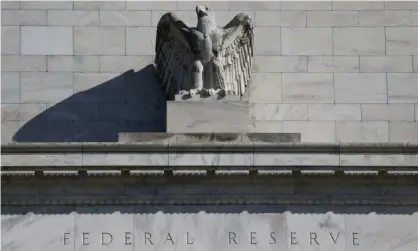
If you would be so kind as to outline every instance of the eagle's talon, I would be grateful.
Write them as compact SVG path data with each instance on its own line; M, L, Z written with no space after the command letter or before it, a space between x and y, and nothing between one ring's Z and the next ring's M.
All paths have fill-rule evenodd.
M222 90L220 89L216 89L216 90L212 88L208 90L210 96L213 96L217 94Z
M179 90L179 95L186 96L190 94L189 92L185 90L181 90L180 92Z
M199 90L195 89L191 89L190 92L190 96L193 96L199 93Z

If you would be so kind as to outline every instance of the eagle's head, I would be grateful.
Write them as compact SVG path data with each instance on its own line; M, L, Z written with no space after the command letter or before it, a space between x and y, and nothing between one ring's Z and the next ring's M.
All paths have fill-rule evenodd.
M212 9L211 9L204 5L197 5L196 7L196 11L198 18L200 18L206 16L213 16Z

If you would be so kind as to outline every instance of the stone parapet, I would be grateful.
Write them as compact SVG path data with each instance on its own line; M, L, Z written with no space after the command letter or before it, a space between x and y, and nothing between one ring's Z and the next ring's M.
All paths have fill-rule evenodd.
M166 174L171 175L257 175L304 174L364 173L375 174L383 173L404 174L417 172L418 160L418 145L412 144L316 144L296 143L301 135L273 134L229 133L219 134L147 134L139 135L130 143L15 143L2 146L2 173L11 175L26 172L31 175L37 172L55 174L80 174L80 173L121 175L122 173L134 175Z

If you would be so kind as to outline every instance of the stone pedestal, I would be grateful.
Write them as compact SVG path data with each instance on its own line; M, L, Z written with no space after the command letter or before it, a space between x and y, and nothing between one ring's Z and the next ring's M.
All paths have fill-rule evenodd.
M194 96L193 97L177 95L174 101L167 101L167 132L180 133L189 132L187 133L206 132L248 132L249 120L249 107L247 99L244 97L232 96L212 96L208 97Z

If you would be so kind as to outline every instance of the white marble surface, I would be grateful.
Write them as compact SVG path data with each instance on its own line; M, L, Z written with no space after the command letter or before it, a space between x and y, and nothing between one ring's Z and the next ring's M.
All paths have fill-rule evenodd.
M1 166L76 166L128 166L215 166L219 167L226 166L259 166L314 166L318 167L325 166L418 166L418 154L334 154L290 153L262 152L258 151L256 152L247 152L237 153L229 152L221 153L200 152L180 153L173 152L159 153L95 153L75 154L20 154L16 155L12 154L2 154Z
M366 215L348 215L345 217L346 223L346 231L359 233L360 238L363 237L360 241L359 245L352 245L352 239L347 239L347 251L409 251L418 250L418 214L416 213L409 215L379 215L373 213Z
M2 231L1 242L1 251L54 251L58 250L67 251L74 251L74 239L68 239L68 245L63 246L64 237L64 233L69 233L73 236L75 213L48 215L29 213L25 215L1 215L1 222Z
M288 166L292 165L297 166L327 166L329 165L334 166L339 165L339 156L334 154L291 154L269 153L254 153L254 165L259 166Z
M176 133L193 132L247 132L248 130L249 117L248 110L248 102L216 102L170 101L167 104L167 131Z
M12 155L14 154L8 155L2 155L1 160L1 165L4 166L63 166L69 166L82 165L82 154L74 153L76 154L24 154Z
M133 233L133 214L127 214L119 212L115 212L111 214L100 214L96 211L86 209L76 215L75 220L75 246L74 250L79 251L94 251L98 250L109 251L117 250L124 251L133 251L133 235L124 233Z
M105 131L114 131L108 121L114 121L118 125L126 120L141 120L138 130L143 131L167 129L172 132L184 132L289 131L302 133L302 141L319 143L330 142L415 142L418 138L412 125L398 126L397 122L416 122L418 109L392 113L393 108L375 108L376 112L362 112L365 104L382 106L387 104L402 103L417 107L418 103L418 1L222 1L86 1L28 1L24 2L2 1L2 104L9 104L60 104L66 107L61 113L72 110L79 114L79 105L71 101L106 104L104 108L100 108L100 117L93 117L94 124L102 124ZM194 105L184 104L168 104L166 111L162 102L157 109L162 117L167 110L167 128L162 128L165 121L159 119L159 126L148 122L149 107L134 109L133 117L125 118L128 113L119 103L136 102L149 104L148 99L160 100L148 92L134 91L125 93L122 89L131 85L142 90L130 77L123 80L126 85L114 85L124 78L106 82L131 69L137 71L149 88L153 84L147 70L142 71L143 67L151 63L155 50L157 24L164 13L173 12L190 27L196 25L197 19L195 8L198 3L213 8L218 27L226 25L238 12L244 12L252 18L254 27L254 45L253 74L247 91L249 101L258 105L266 105L266 109L231 106L221 108L214 105ZM38 130L36 126L31 126L32 118L19 124L8 118L2 119L2 126L9 129L4 134L3 141L11 141L17 130L30 131ZM122 95L108 95L107 88L117 88ZM250 113L257 112L256 121L249 121ZM47 108L43 113L52 114L56 109ZM340 124L353 122L357 122L349 127ZM100 141L110 139L99 134ZM272 120L284 121L279 123L268 123ZM256 129L247 123L257 123ZM326 105L312 108L312 104ZM303 106L309 106L309 111L305 112ZM274 107L280 107L279 112L274 112ZM68 131L64 125L61 131Z
M306 251L331 250L403 251L414 251L418 249L418 214L397 214L394 209L388 210L387 214L361 213L365 210L346 209L344 214L323 210L319 213L300 213L296 210L283 212L274 207L247 211L233 206L221 206L208 208L212 213L204 212L205 208L193 207L190 212L190 207L172 207L152 208L146 207L136 208L148 213L141 213L133 207L107 208L103 207L79 208L77 213L61 214L48 214L2 215L2 250L8 251L83 250L142 250L146 251L161 250L209 251L214 250L227 251L272 250L302 250ZM274 213L275 210L283 213ZM350 210L356 213L349 214ZM109 241L112 234L112 242Z
M227 153L223 154L215 153L198 153L194 154L170 153L169 156L169 166L197 166L201 165L206 166L249 166L253 165L253 153Z
M397 154L377 155L367 154L361 155L357 155L342 154L340 157L340 164L343 166L392 166L390 165L397 166L418 166L418 155L414 154L408 155Z
M343 215L336 215L332 213L309 215L298 215L287 213L286 222L288 231L290 236L288 242L288 250L296 251L313 250L345 250L345 239L350 238L345 233L345 220Z
M162 153L127 153L129 154L123 153L101 153L97 154L83 154L83 166L95 166L100 165L104 166L115 165L138 166L136 165L159 166L164 166L168 165L168 154Z

